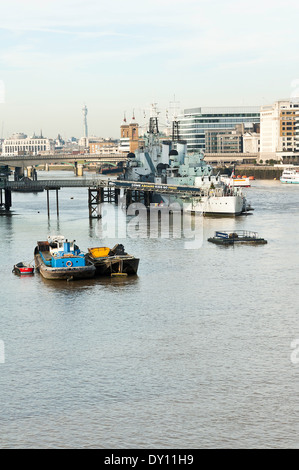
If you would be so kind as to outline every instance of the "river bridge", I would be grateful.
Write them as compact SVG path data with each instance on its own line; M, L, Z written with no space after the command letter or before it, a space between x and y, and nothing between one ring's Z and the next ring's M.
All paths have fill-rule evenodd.
M42 155L26 155L8 156L4 156L0 155L0 165L7 165L16 168L16 167L27 168L33 166L46 165L58 163L93 162L118 163L119 162L125 161L127 157L125 155L117 154L91 154L87 153L83 154L79 154L63 153L64 154L54 153L56 154Z
M143 182L139 182L111 179L94 178L58 179L54 179L34 181L28 178L17 181L12 181L7 178L0 178L0 208L3 213L9 213L12 206L12 192L32 193L47 191L47 206L48 218L50 216L49 191L56 191L56 202L57 216L59 216L59 208L58 191L64 188L87 188L88 192L88 196L89 218L100 218L100 214L98 209L100 204L106 202L113 202L117 205L122 191L123 200L127 207L131 204L137 202L141 202L148 208L153 201L155 194L179 195L181 197L200 197L202 194L202 188Z

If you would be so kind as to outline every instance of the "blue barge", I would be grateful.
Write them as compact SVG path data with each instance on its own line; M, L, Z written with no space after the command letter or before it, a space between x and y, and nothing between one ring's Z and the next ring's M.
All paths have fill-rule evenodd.
M62 236L52 236L46 241L38 241L34 253L36 269L45 279L65 280L82 279L94 277L96 270L95 266L85 258L85 254L81 252L75 241L69 241Z

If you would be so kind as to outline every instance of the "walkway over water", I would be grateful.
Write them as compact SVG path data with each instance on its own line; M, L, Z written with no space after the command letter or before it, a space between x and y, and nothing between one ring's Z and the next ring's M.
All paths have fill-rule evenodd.
M88 189L88 200L89 214L90 218L100 218L99 205L104 202L114 203L118 204L121 192L123 190L123 200L128 208L131 203L138 202L142 202L148 208L154 200L155 194L167 194L178 195L181 197L200 197L205 194L202 188L142 182L93 178L81 178L62 180L64 179L34 180L27 178L13 182L6 178L0 178L0 208L4 208L7 213L12 206L12 192L16 191L24 193L29 193L47 191L47 205L48 215L50 218L50 212L49 195L50 191L56 191L56 197L57 217L59 214L59 208L58 193L61 188L78 188L80 187Z
M48 190L46 189L52 190L64 188L79 187L88 188L107 187L110 181L106 180L94 179L70 179L62 180L64 179L51 180L53 179L36 181L25 179L27 180L11 181L8 180L4 181L0 181L0 188L9 190L14 191L14 190L28 192L30 191L35 192L33 191Z
M0 180L0 189L4 189L10 191L18 191L31 192L47 190L56 190L64 188L80 187L84 188L103 189L108 188L121 190L120 189L133 191L172 194L186 194L189 196L198 196L203 193L202 189L192 186L180 186L157 183L139 182L119 180L115 180L95 178L84 178L80 179L60 179L54 180L54 179L34 181L27 179L18 181Z

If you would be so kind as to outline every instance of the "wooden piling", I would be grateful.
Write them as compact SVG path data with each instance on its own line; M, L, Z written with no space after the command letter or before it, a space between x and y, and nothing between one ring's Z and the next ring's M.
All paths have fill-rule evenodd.
M103 188L99 188L95 189L93 188L89 188L88 191L88 198L89 216L92 220L92 218L97 218L97 219L101 218L101 214L99 210L99 205L103 202L104 196L104 192Z
M58 189L56 189L56 205L57 213L57 217L59 217L59 204L58 193Z
M8 210L10 209L12 205L11 190L9 190L5 189L4 191L5 195L5 204L4 202L5 209L6 211L10 211Z

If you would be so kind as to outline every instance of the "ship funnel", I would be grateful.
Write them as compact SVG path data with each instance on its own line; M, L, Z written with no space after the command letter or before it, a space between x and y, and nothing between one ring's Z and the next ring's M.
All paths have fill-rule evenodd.
M162 148L161 163L165 164L169 164L169 154L171 150L172 145L171 141L163 141L162 144Z
M185 156L187 156L187 142L183 140L181 140L177 142L177 146L178 158L179 163L182 164L184 163Z

